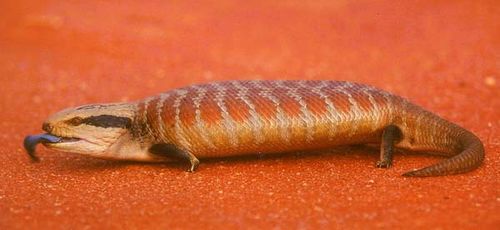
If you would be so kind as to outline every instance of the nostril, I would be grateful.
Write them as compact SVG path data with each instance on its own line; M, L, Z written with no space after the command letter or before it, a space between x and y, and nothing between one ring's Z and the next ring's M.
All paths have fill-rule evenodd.
M52 129L52 126L51 125L47 123L43 123L42 128L43 130L50 133Z

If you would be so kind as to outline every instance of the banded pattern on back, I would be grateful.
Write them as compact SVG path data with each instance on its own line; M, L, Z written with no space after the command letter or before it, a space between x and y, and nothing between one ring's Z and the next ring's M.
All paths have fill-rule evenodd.
M146 119L145 129L158 142L171 143L200 157L204 157L262 152L275 152L312 149L359 142L377 142L382 127L390 122L392 107L394 98L388 94L370 86L346 82L328 81L230 81L191 86L170 91L153 98L147 99L139 104L139 114Z

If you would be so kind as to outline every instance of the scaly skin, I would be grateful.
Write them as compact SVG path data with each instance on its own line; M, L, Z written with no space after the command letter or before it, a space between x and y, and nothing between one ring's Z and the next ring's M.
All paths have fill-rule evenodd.
M474 134L431 113L426 111L402 98L372 87L355 83L334 81L230 81L193 86L177 89L131 104L94 105L86 106L64 112L64 116L56 114L46 122L50 129L44 129L54 136L73 137L78 136L78 127L67 133L53 131L65 121L85 110L85 116L94 113L115 115L112 111L118 108L129 113L122 112L120 116L130 118L132 124L122 125L127 130L119 133L130 135L125 139L118 137L120 145L113 144L107 151L114 153L99 157L130 159L153 161L168 159L176 156L187 159L191 162L191 171L198 165L198 158L230 156L257 153L270 153L298 151L326 148L338 145L359 144L381 144L381 160L376 164L380 167L387 167L391 165L393 148L406 149L444 155L451 157L431 167L405 173L404 176L434 176L461 173L477 168L483 162L484 152L482 143ZM84 126L77 122L76 127L94 125L102 127L101 121L86 122ZM71 152L71 148L63 150ZM125 144L130 147L123 148Z

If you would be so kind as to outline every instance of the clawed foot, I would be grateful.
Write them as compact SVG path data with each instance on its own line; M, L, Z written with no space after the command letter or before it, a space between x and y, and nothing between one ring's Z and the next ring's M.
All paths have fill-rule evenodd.
M392 162L388 161L377 161L376 166L376 167L381 168L390 168L392 164Z
M190 163L191 165L189 169L188 168L187 172L194 172L197 168L200 162L198 159L194 158L192 158L191 160L190 158Z

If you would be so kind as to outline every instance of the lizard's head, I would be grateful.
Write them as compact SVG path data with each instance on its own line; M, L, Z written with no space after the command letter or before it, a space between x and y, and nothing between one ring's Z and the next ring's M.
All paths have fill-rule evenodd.
M46 142L45 145L50 148L65 151L81 153L89 153L94 154L103 152L107 150L123 135L127 133L132 124L134 113L134 109L128 104L97 104L95 105L87 105L79 107L66 109L51 116L42 124L42 129L49 134L60 138L60 142Z
M133 104L117 103L115 104L95 104L66 109L51 116L43 123L42 129L48 133L26 137L25 142L25 147L30 155L35 158L34 153L35 145L40 142L49 148L67 152L79 153L96 157L107 158L133 159L142 157L141 152L137 149L137 145L130 146L131 140L131 129L137 107Z

